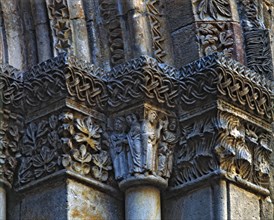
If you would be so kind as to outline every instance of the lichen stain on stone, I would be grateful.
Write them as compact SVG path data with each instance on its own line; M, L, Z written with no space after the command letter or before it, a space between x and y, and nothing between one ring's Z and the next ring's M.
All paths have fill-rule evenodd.
M73 209L71 212L71 218L74 220L78 220L76 219L81 220L104 220L104 219L101 215L96 213L92 213L88 212L88 207L86 207L80 210L76 209ZM94 207L92 207L92 210L94 210Z

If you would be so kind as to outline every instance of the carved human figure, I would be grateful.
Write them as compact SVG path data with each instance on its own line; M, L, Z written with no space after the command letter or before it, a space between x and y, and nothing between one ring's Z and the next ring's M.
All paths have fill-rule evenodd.
M155 174L156 168L156 164L157 147L157 143L159 139L161 128L162 130L162 126L161 123L159 127L157 127L157 119L156 121L157 116L158 116L156 111L152 110L148 110L146 114L146 119L143 124L143 131L144 151L144 166L146 171L150 173Z
M162 176L166 178L169 178L172 170L173 160L173 152L175 145L178 141L176 133L176 127L177 127L175 118L172 118L168 124L168 121L166 120L163 126L162 137L161 141L159 145L159 156L158 171L158 175Z
M125 123L125 119L122 117L117 117L114 121L114 130L110 136L111 146L111 152L115 174L115 179L120 180L126 177L128 171L127 169L126 152L127 144L127 140L125 132L126 125Z
M128 124L130 127L129 131L127 135L127 139L129 144L130 152L132 157L132 161L133 171L135 174L143 172L142 171L142 154L141 135L141 126L137 119L136 115L134 114L129 114L126 118L126 120Z

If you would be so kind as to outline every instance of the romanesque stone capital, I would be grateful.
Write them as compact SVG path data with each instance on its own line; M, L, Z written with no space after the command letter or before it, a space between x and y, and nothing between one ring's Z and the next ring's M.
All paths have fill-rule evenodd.
M264 195L269 195L268 189L270 174L270 160L272 133L271 124L273 119L271 82L264 77L246 68L240 64L228 58L212 55L182 68L180 81L181 87L180 122L181 136L179 146L176 152L175 164L173 177L171 181L171 188L176 189L188 188L209 180L215 177L227 179L245 188L247 187Z

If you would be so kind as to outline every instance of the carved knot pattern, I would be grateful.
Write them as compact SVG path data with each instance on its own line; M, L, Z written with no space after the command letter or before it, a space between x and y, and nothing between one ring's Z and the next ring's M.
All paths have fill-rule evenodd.
M106 151L102 149L101 136L102 130L99 126L95 124L91 118L78 118L74 119L73 113L63 113L58 116L52 115L49 119L38 122L31 122L28 126L24 135L20 161L19 176L18 180L19 184L23 185L33 180L36 180L49 175L64 168L71 170L81 175L94 178L100 181L108 181L108 171L112 169L110 157Z
M101 79L94 76L88 75L87 73L83 72L80 69L68 67L64 70L65 73L67 90L69 94L70 95L78 100L87 104L87 106L92 107L97 107L103 111L104 107L107 103L108 95L105 83Z
M197 30L198 32L197 38L201 48L202 54L204 56L210 55L211 53L216 52L223 52L226 56L230 57L232 56L234 40L233 37L233 32L232 32L229 24L227 23L204 23L206 24L201 24Z
M246 106L252 111L256 111L259 116L263 117L268 121L272 119L271 99L270 94L268 91L262 89L256 84L251 82L228 70L224 70L222 67L217 68L219 73L219 77L218 90L223 97L229 97L233 102L238 103L244 106Z
M173 157L173 150L178 140L177 129L177 123L175 118L168 118L165 114L152 110L147 109L145 115L145 119L141 120L137 118L137 114L131 113L125 116L117 116L113 121L113 130L109 136L110 142L110 150L114 168L116 180L121 181L127 179L128 177L142 175L140 174L158 176L167 179L170 177L172 169Z
M212 114L196 118L194 124L192 120L181 122L181 131L182 131L179 148L175 151L175 165L174 174L171 180L171 185L175 186L198 180L204 176L220 169L226 172L228 176L232 179L236 176L243 180L250 182L263 187L268 188L270 171L270 152L271 134L246 122L242 121L238 118L228 113L221 112L216 115Z
M202 20L210 18L216 20L222 18L230 18L231 16L231 12L230 7L229 0L194 0L196 7L197 13L200 19Z
M123 34L120 21L119 20L118 13L117 4L115 0L101 0L100 3L100 7L102 16L104 20L104 23L108 30L109 45L110 49L111 59L111 64L114 66L123 63L125 58L124 57L125 52L124 51L124 43Z
M53 23L53 30L55 34L56 39L55 40L55 46L56 50L60 53L64 52L68 52L71 48L72 44L72 33L70 25L69 15L69 11L68 6L66 0L51 0L51 2L48 6L49 14L49 16Z
M157 100L159 104L165 103L169 107L174 107L176 104L176 98L178 95L178 86L172 78L165 76L161 68L155 60L146 60L146 57L142 57L142 59L134 60L132 62L128 62L126 65L118 66L109 77L107 81L109 93L110 97L108 102L111 107L117 107L134 100L135 103L137 99L146 98Z
M165 40L162 35L161 30L161 24L160 17L161 15L158 8L159 8L160 1L158 0L148 0L146 4L147 9L150 21L152 36L154 51L155 58L156 58L158 62L163 63L163 58L167 55L163 47L163 43Z
M3 106L4 105L6 108L8 105L15 109L20 110L23 108L23 95L24 97L23 88L23 83L20 82L13 78L12 78L4 72L5 73L1 72L0 75L0 100Z
M33 78L29 80L24 83L24 88L26 99L25 101L27 105L31 106L32 107L37 107L46 102L53 99L56 100L60 99L60 97L64 97L66 93L66 86L64 85L65 81L63 73L63 71L58 69L53 69L49 72L42 74L38 77Z
M205 103L208 99L208 101L212 100L212 97L216 97L217 92L218 74L215 70L216 69L212 68L203 73L197 73L191 77L188 77L183 80L180 81L180 91L181 93L180 98L182 103L181 107L183 108L181 109L189 110L189 108L192 108L202 103Z

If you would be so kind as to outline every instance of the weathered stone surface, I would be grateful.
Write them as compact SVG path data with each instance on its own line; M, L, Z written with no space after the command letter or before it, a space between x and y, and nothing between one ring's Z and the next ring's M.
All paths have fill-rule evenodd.
M154 187L146 186L137 186L139 187L135 187L127 189L125 193L125 218L128 219L137 219L142 220L151 219L160 220L161 218L161 207L160 194L160 190Z
M51 184L53 183L47 185L43 185L38 188L33 189L26 194L24 196L21 201L21 205L20 214L21 219L45 220L50 219L54 219L67 220L67 188L65 183L61 184Z
M209 187L205 187L202 189L198 189L189 192L184 195L178 195L178 197L173 197L172 199L168 199L163 201L163 219L172 219L176 220L183 219L189 220L198 219L205 220L209 219L213 219L213 207L214 201L212 197L212 189ZM216 218L219 219L221 218Z
M100 191L88 185L83 184L73 180L69 180L67 188L67 203L68 215L67 219L71 220L94 219L108 219L119 220L124 218L123 205L124 201L120 198L116 196L107 194L109 193Z
M229 196L230 210L234 210L230 212L230 218L233 219L250 219L254 220L256 219L260 219L260 209L259 198L255 195L244 190L230 183L229 188Z

